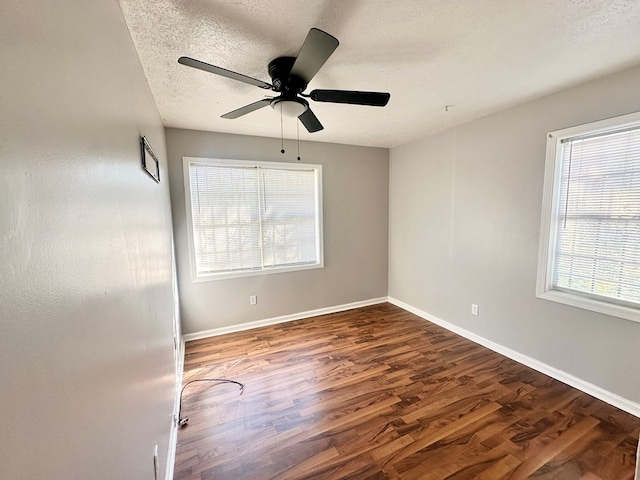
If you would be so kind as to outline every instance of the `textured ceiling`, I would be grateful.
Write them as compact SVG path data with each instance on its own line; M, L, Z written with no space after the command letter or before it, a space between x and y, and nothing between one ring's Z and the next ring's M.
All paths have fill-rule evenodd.
M273 137L280 137L280 116L268 107L234 120L222 119L220 115L263 98L269 91L177 64L177 59L184 55L269 82L267 63L277 56L296 55L311 27L317 27L337 37L341 44L309 85L307 92L315 88L382 91L391 92L391 100L385 108L311 102L312 109L326 129L309 135L301 126L300 139L384 147L392 147L587 80L640 63L640 0L212 0L119 0L165 126ZM284 137L296 138L296 121L284 118Z

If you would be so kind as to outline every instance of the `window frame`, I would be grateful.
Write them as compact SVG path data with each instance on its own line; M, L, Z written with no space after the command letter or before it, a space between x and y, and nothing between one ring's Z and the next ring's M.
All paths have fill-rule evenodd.
M324 268L323 216L323 185L322 164L291 163L247 160L239 160L197 157L183 157L183 170L184 192L189 253L190 275L193 283L239 278ZM316 174L316 205L317 215L316 219L318 259L317 263L292 266L261 268L261 270L250 270L204 274L197 275L191 198L190 166L192 163L225 167L252 167L294 170L314 170Z
M627 127L640 125L640 112L637 112L554 131L547 133L545 169L542 211L536 290L536 297L632 321L640 322L640 309L588 296L588 294L579 294L553 288L553 273L555 252L556 236L554 225L558 214L562 163L561 159L562 151L561 145L563 141L570 138L607 132Z

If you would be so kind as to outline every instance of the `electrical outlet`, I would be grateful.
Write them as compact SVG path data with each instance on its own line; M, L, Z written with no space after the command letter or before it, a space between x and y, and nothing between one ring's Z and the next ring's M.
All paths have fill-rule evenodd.
M159 462L158 449L158 445L155 445L154 450L153 456L154 474L154 480L158 480L159 476Z
M471 307L471 311L472 315L479 315L479 311L478 306L477 304L472 304Z
M257 296L255 295L251 295L249 299L249 304L252 305L256 305L257 303Z

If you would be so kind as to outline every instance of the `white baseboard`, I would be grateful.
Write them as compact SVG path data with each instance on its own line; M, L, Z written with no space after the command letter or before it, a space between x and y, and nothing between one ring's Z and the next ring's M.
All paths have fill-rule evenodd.
M184 368L185 343L183 338L180 343L180 348L178 354L178 364L177 368L178 374L176 380L176 387L173 412L171 420L171 428L168 447L166 471L165 474L165 480L173 480L174 474L177 446L178 428L179 430L178 421L180 402L180 394L182 387Z
M248 330L260 327L266 326L322 315L339 312L356 308L388 302L388 297L377 298L324 308L271 318L240 324L217 328L188 334L183 335L183 341L186 342L215 336Z
M636 456L636 463L635 480L640 480L640 436L639 438Z
M640 417L640 404L604 389L533 358L496 343L467 330L414 307L392 297L388 297L388 302L393 304L439 326L514 360L586 393L633 415Z

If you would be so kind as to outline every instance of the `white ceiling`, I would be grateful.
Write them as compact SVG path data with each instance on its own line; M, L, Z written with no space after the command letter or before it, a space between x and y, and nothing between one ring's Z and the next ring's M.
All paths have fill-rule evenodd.
M385 108L311 102L311 108L326 128L311 135L301 126L300 139L370 146L391 147L588 80L640 63L640 0L226 0L119 0L165 126L272 137L280 137L280 116L267 107L235 120L221 119L220 115L263 98L268 91L178 64L177 59L184 55L269 82L267 63L277 56L296 55L311 27L319 28L338 38L341 44L309 85L307 92L316 88L383 91L391 92L391 100ZM296 138L296 120L284 118L285 138Z

